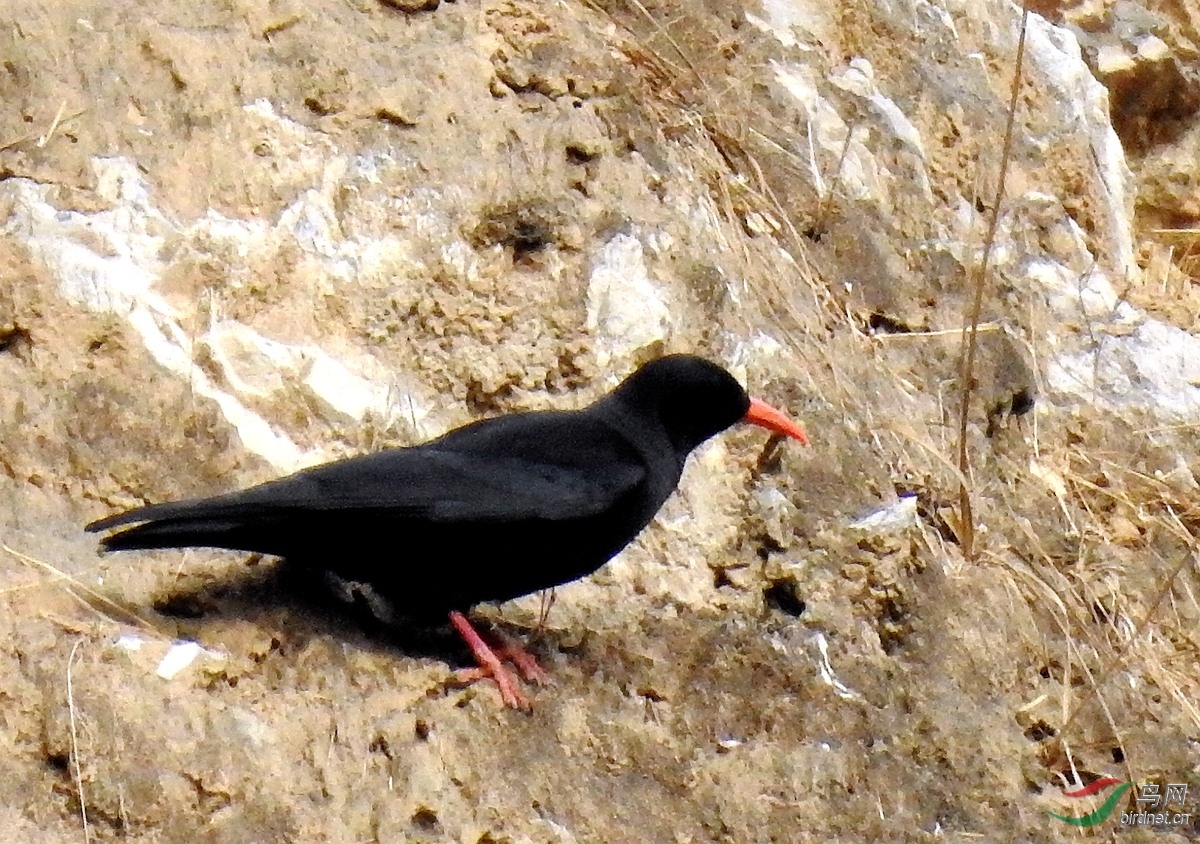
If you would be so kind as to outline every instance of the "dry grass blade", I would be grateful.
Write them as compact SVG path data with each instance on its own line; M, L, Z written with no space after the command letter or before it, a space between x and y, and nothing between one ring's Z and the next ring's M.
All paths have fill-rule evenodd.
M881 340L888 340L912 338L931 338L947 336L960 336L971 330L968 328L947 329L923 331L908 331L897 333L878 333L871 336L875 339ZM994 332L1003 330L999 323L989 322L976 325L974 330L978 333Z
M74 597L95 609L91 602L99 604L119 617L125 619L125 623L130 623L147 631L161 635L165 635L150 622L52 565L18 551L5 544L0 544L0 548L24 564L52 575L60 581L87 595L90 601L83 599L70 588L66 589Z
M970 402L973 390L974 369L977 351L977 336L990 257L997 231L1012 146L1018 96L1020 91L1029 11L1027 6L1023 5L1011 93L999 170L982 256L973 280L974 291L972 304L965 321L963 350L960 371L961 402L958 437L958 464L960 476L970 478L970 465L967 442ZM963 552L966 559L973 559L975 533L969 485L963 482L960 486L960 521L962 528Z
M86 113L86 109L76 111L70 114L64 115L65 102L56 114L49 129L44 133L40 133L36 130L28 132L10 140L0 143L0 152L16 147L26 142L36 139L35 144L39 148L44 147L54 133L59 128L65 124L76 119Z
M73 663L78 649L84 641L81 637L74 644L69 654L66 675L66 684L68 703L70 734L71 738L71 754L73 759L85 844L91 840L81 768L78 743L77 722L73 691Z

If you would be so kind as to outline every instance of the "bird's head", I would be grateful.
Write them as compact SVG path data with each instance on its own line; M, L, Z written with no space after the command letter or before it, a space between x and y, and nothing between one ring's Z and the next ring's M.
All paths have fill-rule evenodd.
M719 365L695 356L682 354L662 357L643 365L618 386L613 395L633 416L657 418L665 429L675 448L684 456L703 442L740 421L756 424L801 441L807 444L808 440L802 428L779 411L756 399L752 399L734 377Z

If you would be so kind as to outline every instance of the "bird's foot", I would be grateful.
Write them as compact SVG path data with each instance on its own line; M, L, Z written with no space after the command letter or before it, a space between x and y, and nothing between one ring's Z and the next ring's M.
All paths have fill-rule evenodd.
M501 643L497 646L488 647L490 651L502 662L506 661L514 664L525 681L535 685L553 685L553 677L541 667L536 658L518 643L497 635ZM481 667L457 671L457 680L465 684L490 676L489 672Z
M514 677L503 665L502 658L512 661L524 677L531 682L545 682L550 678L532 656L514 643L506 641L500 648L494 650L485 642L462 613L453 610L449 615L451 623L465 641L479 664L477 668L461 670L455 673L456 683L469 684L488 677L496 682L505 705L515 709L529 710L532 704L518 689Z
M500 696L504 701L504 705L519 710L529 710L530 706L528 698L522 694L511 674L494 651L475 630L465 616L460 612L450 612L450 622L466 642L480 668L455 672L455 680L462 683L472 683L485 677L491 677L500 689Z
M497 637L500 642L500 647L495 649L497 656L514 664L526 682L536 685L551 685L553 681L549 673L539 665L535 657L524 648L519 642L497 633Z

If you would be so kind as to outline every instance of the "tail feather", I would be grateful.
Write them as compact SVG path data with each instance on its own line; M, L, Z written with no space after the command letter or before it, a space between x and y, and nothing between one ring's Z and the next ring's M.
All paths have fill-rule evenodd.
M148 505L136 508L91 522L84 528L88 532L98 532L137 522L162 522L173 521L178 522L233 515L237 508L244 505L240 494L236 493L212 498L195 499Z
M107 551L160 549L190 547L207 547L251 551L263 549L248 546L259 545L249 539L244 521L226 518L184 518L147 521L103 538L100 543L102 550Z
M93 521L85 526L85 531L93 533L106 530L123 525L141 521L148 521L158 516L161 508L171 505L149 505L130 510L107 517ZM165 516L170 514L161 514Z

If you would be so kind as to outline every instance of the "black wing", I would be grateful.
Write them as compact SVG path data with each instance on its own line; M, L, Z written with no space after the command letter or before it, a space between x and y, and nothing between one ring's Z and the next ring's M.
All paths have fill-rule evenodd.
M203 544L206 524L215 533L256 522L295 524L334 513L385 513L391 518L411 518L436 523L583 519L605 511L643 484L648 470L631 446L616 431L584 413L541 413L510 416L466 426L423 446L397 449L322 465L239 492L210 498L151 505L93 522L86 529L93 532L136 523L145 523L107 539L108 548L170 547L168 533L175 533L180 545ZM138 543L133 535L152 526L169 527L152 547Z

